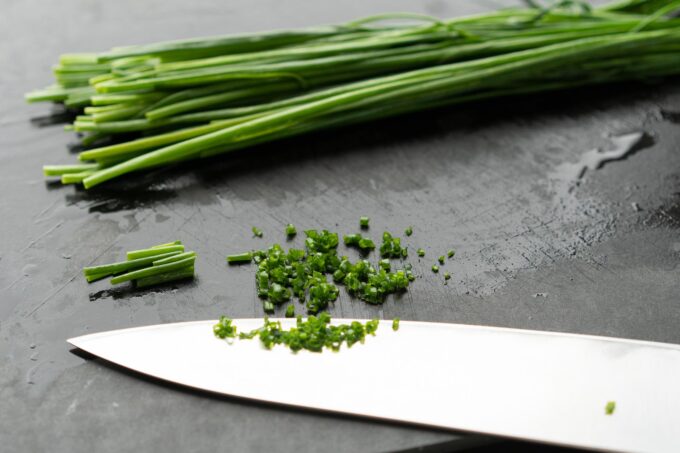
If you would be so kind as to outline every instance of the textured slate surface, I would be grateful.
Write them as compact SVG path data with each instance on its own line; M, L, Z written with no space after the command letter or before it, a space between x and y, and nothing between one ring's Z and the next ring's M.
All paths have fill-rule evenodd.
M90 332L155 323L215 318L221 314L246 318L262 314L249 267L227 268L223 255L283 240L283 226L292 220L299 228L331 228L343 233L355 231L359 215L370 214L373 234L414 225L410 248L425 247L427 258L413 260L419 278L405 296L390 299L383 307L371 307L344 294L331 310L334 316L400 318L518 327L680 342L679 320L680 196L680 91L675 80L659 85L634 84L462 106L281 142L222 158L139 176L89 192L43 183L41 164L72 162L67 146L74 139L49 117L50 106L24 106L22 93L50 82L49 69L59 53L188 36L336 22L386 10L413 10L446 16L492 9L496 2L321 1L195 2L166 1L97 3L73 0L56 3L11 0L3 3L0 30L0 280L0 437L3 451L58 451L209 450L225 444L235 451L391 451L422 447L450 449L466 445L452 433L270 407L232 399L220 399L142 379L70 353L63 339ZM111 290L105 281L88 286L79 274L83 265L116 261L126 250L180 238L200 255L196 282L145 291ZM612 147L610 136L632 132L647 133L637 152L585 175L576 186L568 179L575 165L589 149ZM444 267L454 276L448 285L428 270L436 257L451 247L457 250L456 258ZM264 229L265 239L251 239L251 225Z

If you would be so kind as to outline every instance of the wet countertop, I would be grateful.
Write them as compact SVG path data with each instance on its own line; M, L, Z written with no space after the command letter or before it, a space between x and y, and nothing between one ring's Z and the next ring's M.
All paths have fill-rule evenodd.
M411 257L417 277L409 292L376 307L351 298L344 291L330 311L334 316L441 321L593 334L680 343L680 235L680 88L676 80L656 85L638 83L478 103L287 140L219 158L134 176L90 191L47 183L42 178L41 165L74 162L70 149L74 136L61 130L65 115L53 106L23 104L23 92L51 83L50 67L63 52L102 50L113 46L182 37L337 22L389 10L411 10L446 16L483 11L508 2L378 1L181 1L115 2L9 0L0 15L0 406L0 442L3 451L205 451L219 448L234 451L392 451L418 448L455 449L477 439L447 432L268 406L230 398L217 398L132 375L69 351L65 338L98 331L167 322L262 315L250 267L227 267L224 255L284 240L283 227L291 221L300 229L327 228L343 233L355 232L359 215L370 215L373 235L414 226L414 235L404 241L413 249L424 247L426 258ZM199 254L194 282L136 291L124 286L112 290L106 281L88 285L80 274L84 265L117 261L125 251L179 238ZM443 268L453 276L447 285L429 270L436 257L452 247L458 253ZM253 238L250 229L254 224L264 230L264 239Z

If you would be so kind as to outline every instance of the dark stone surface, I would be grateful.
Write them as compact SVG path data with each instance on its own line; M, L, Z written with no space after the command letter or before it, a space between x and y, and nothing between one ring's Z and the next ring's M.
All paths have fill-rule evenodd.
M225 254L284 240L283 226L292 220L300 229L327 227L343 233L355 231L359 215L370 214L372 233L415 227L408 246L426 248L427 258L411 260L419 277L408 293L375 308L341 294L331 314L346 317L379 317L484 324L680 342L678 299L680 292L680 125L680 92L676 80L657 85L633 84L491 102L442 110L276 143L230 156L133 177L90 192L43 182L41 164L72 162L66 147L74 138L61 130L46 105L25 106L23 92L50 83L49 68L62 52L98 50L118 45L189 36L334 22L388 10L414 10L447 16L496 7L496 2L318 1L205 1L96 2L71 0L54 3L5 0L0 21L0 216L0 441L1 451L207 451L226 445L230 451L392 451L423 447L453 449L470 440L451 433L265 406L239 400L216 398L133 376L70 353L64 339L90 332L157 323L215 318L221 314L244 318L262 315L250 267L226 268ZM111 290L105 281L88 285L79 273L83 265L116 261L125 251L179 238L200 255L196 282L143 291ZM576 185L564 178L586 151L612 146L607 136L638 131L649 134L644 146L624 159L590 172ZM450 248L458 250L455 259L444 266L453 276L448 285L428 270L436 257ZM251 239L251 225L264 229L265 239Z

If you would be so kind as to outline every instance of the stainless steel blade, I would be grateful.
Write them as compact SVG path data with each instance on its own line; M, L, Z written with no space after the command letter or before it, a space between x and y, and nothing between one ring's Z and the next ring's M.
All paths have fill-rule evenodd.
M304 351L294 354L282 346L265 351L257 340L235 340L231 344L212 336L213 320L134 328L93 334L67 340L74 346L119 365L161 379L212 392L296 406L585 448L632 452L680 452L680 346L622 339L476 326L402 321L399 331L393 332L389 321L382 321L376 336L341 352L312 353ZM235 319L240 332L260 327L262 319ZM616 401L615 414L605 415L606 402ZM283 319L284 327L295 321Z

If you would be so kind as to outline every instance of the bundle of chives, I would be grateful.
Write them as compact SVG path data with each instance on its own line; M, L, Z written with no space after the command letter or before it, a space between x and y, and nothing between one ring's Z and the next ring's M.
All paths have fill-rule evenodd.
M680 1L640 0L619 1L599 8L571 0L558 2L549 8L538 7L503 10L487 14L443 20L415 14L393 14L369 17L345 24L319 28L195 39L114 49L106 53L64 55L55 70L58 85L27 95L29 101L49 100L84 109L70 128L87 134L83 140L87 145L120 134L140 133L142 137L82 151L80 165L44 166L45 176L60 176L62 183L81 183L88 188L128 173L187 160L201 158L312 131L362 122L419 110L482 99L626 80L636 80L680 73L680 20L668 17L668 13L680 7ZM405 25L384 25L385 18L416 21Z
M188 278L193 278L196 253L192 251L186 251L180 240L170 243L162 244L145 249L127 252L127 260L120 262L84 268L83 272L88 282L92 282L112 275L111 284L117 284L132 280L138 288L150 286Z

